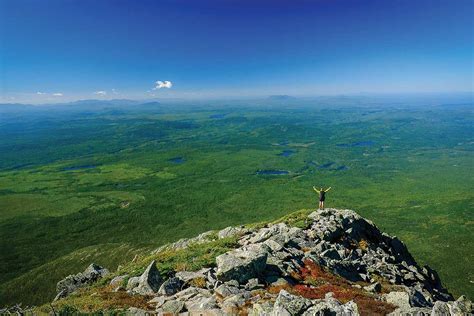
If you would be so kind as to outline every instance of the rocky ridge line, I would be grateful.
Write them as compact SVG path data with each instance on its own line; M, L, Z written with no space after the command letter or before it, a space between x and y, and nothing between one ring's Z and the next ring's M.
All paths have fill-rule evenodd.
M149 297L147 310L132 308L128 309L129 314L236 315L240 314L259 315L354 315L375 313L375 307L366 305L380 305L380 313L394 315L473 315L473 304L463 296L456 301L442 285L437 273L428 267L419 266L401 241L380 231L374 224L350 210L327 209L313 212L307 217L303 228L289 226L283 223L269 224L262 228L228 227L218 232L218 238L238 236L239 247L216 257L216 266L194 271L176 271L165 280L152 261L141 276L119 275L110 282L114 290ZM84 273L68 277L58 283L58 300L66 296L76 289L89 284L109 273L104 269L92 264ZM208 232L191 239L186 239L161 247L152 253L157 254L165 250L186 248L190 245L208 242L214 232ZM128 279L127 286L121 286Z

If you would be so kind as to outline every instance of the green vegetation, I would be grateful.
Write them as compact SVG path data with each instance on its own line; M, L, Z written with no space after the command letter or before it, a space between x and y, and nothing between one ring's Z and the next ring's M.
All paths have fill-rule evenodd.
M328 207L349 208L374 221L381 229L402 239L418 261L437 270L445 284L455 295L464 294L474 298L473 188L473 113L470 105L426 107L377 105L361 107L306 105L291 107L251 107L227 105L202 108L181 105L87 111L40 110L20 115L5 114L0 121L0 275L0 305L22 301L26 304L40 304L54 298L56 282L68 274L82 271L91 261L112 269L167 242L232 225L272 221L296 210L317 207L317 201L312 186L333 186L325 201ZM289 174L273 175L256 175L258 170L286 170ZM306 224L298 216L292 215L285 219L298 227ZM287 157L279 154L286 150L295 151ZM212 119L213 114L226 114Z

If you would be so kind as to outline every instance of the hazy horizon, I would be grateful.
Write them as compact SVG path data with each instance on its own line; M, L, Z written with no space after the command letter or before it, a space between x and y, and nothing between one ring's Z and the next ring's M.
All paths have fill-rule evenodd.
M67 102L82 99L124 99L183 98L189 99L248 98L279 94L302 96L379 93L453 93L473 90L473 62L472 2L463 0L454 2L438 1L296 1L201 1L194 3L179 1L49 1L47 6L37 1L22 0L0 2L1 47L0 52L0 102L39 103Z

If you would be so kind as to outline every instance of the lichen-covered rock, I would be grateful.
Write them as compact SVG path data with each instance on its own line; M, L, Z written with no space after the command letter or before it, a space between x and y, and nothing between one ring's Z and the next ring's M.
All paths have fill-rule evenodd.
M314 302L314 305L309 308L305 311L303 315L306 316L332 315L349 316L354 316L359 315L357 304L352 301L347 302L346 304L342 304L334 298L326 298L326 299Z
M79 273L75 275L70 275L65 278L57 283L57 295L54 300L57 300L65 297L77 290L77 289L91 284L95 282L109 273L110 272L106 269L93 263L86 268L84 272Z
M257 277L265 270L266 262L268 253L266 249L260 245L252 245L252 247L241 248L221 255L216 258L217 268L217 278L222 281L237 280L240 284L245 284L249 279Z
M403 291L394 291L384 295L385 300L389 303L403 310L407 310L411 308L410 303L410 298L408 293Z
M243 226L239 227L234 227L230 226L223 229L218 232L218 238L226 238L231 237L242 234L246 231L244 227Z
M181 279L176 277L172 277L165 281L160 287L158 291L158 294L170 296L180 291L184 283Z
M164 313L168 313L174 315L178 314L179 313L184 309L185 303L181 301L175 300L171 300L166 302L162 305L161 309L163 312Z
M275 302L274 307L272 313L274 315L300 315L310 307L312 306L311 300L298 296L293 295L284 290L281 290Z
M154 259L139 278L138 280L138 284L130 290L134 293L144 295L152 295L158 291L162 283L162 279L160 274L156 267Z

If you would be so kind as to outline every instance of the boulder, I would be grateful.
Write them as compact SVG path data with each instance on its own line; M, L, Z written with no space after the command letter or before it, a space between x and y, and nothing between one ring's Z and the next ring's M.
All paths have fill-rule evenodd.
M342 304L334 298L328 297L323 300L314 300L314 305L309 308L304 312L304 316L329 315L354 316L359 315L357 304L352 301L347 302L346 304Z
M186 309L192 314L199 315L200 313L205 314L206 311L211 310L218 308L217 303L216 297L214 296L209 296L209 297L201 295L197 295L199 296L194 297L191 299L186 301L185 304Z
M106 269L93 263L86 268L84 272L79 273L75 275L69 275L64 279L58 282L56 287L57 295L54 300L57 300L65 297L77 290L77 289L91 284L95 282L109 273L110 272Z
M144 295L152 295L156 293L159 289L162 283L162 279L160 274L155 265L155 260L153 260L139 278L138 283L132 290L133 293Z
M264 271L266 265L267 257L266 249L260 245L250 245L253 247L242 248L231 251L221 255L216 258L217 268L217 274L216 272L217 279L223 281L236 280L241 284L245 284L249 279L257 277Z
M234 286L230 286L226 284L222 284L215 289L215 293L224 298L229 296L237 294L243 291L239 289L240 288Z
M138 286L140 279L140 277L131 277L130 279L129 277L126 288L127 290L131 290Z
M218 237L219 239L224 238L232 237L236 235L242 234L245 230L243 227L231 227L231 226L223 229L218 232Z
M302 297L293 295L284 290L281 290L275 302L273 310L271 315L301 315L305 311L312 305L311 300L306 299Z
M385 301L403 310L408 310L411 308L410 303L410 298L408 293L403 291L394 291L384 295Z
M169 296L174 294L180 291L184 283L181 279L176 277L172 277L165 281L161 286L158 291L158 294L162 295L166 295Z
M174 315L178 314L179 313L184 309L185 303L181 301L175 300L169 300L171 301L166 301L161 307L161 311L162 309L163 313L168 313Z

